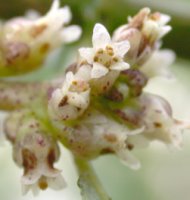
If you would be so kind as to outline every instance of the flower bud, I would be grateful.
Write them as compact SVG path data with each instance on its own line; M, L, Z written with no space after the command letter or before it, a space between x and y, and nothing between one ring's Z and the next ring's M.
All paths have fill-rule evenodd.
M23 167L24 173L22 178L23 192L25 194L31 189L34 194L38 193L39 189L44 190L48 187L55 189L60 189L66 185L60 173L60 171L54 168L54 163L58 160L59 156L59 149L57 144L54 140L49 134L41 123L37 120L33 114L29 112L24 113L13 113L12 119L6 124L7 128L6 127L7 133L13 142L13 157L18 166ZM16 117L20 117L14 121L14 117L16 119Z
M87 108L89 104L90 96L90 87L86 79L84 78L89 78L84 74L86 73L81 73L82 68L81 68L78 73L74 75L71 71L66 74L65 80L63 83L62 87L55 89L52 94L49 101L49 114L51 118L55 121L63 121L71 119L75 119L82 114Z
M90 110L92 111L87 112L81 121L70 128L69 126L65 127L64 131L66 131L65 137L68 142L68 146L76 156L88 159L94 158L100 155L105 154L111 153L116 155L129 166L133 168L139 168L139 163L136 159L132 158L132 156L128 150L128 146L126 146L126 141L129 135L135 135L140 134L143 130L142 126L141 128L131 130L126 126L122 124L118 123L110 118L105 116L99 112Z
M146 86L147 82L148 81L146 77L143 73L138 70L134 69L130 69L126 70L121 73L121 77L124 82L128 85L130 91L130 95L132 95L134 97L139 96L142 92L143 88Z
M181 148L182 142L182 134L185 129L190 127L190 122L187 122L174 119L172 115L172 110L170 104L164 99L158 96L151 94L144 93L144 94L140 96L139 101L139 107L138 124L145 127L144 131L140 134L135 136L136 137L130 136L127 141L135 147L144 146L144 144L147 144L151 142L151 141L158 140L166 144L166 145L173 146L179 148Z
M113 40L118 42L120 41L124 41L128 40L130 43L131 48L130 48L129 52L125 55L125 61L130 63L132 65L140 65L142 64L149 58L153 51L159 47L159 40L172 29L171 28L170 26L166 25L170 19L170 17L164 14L158 13L159 12L151 13L149 8L143 8L137 15L132 18L129 18L128 23L128 24L122 26L115 30L113 37Z

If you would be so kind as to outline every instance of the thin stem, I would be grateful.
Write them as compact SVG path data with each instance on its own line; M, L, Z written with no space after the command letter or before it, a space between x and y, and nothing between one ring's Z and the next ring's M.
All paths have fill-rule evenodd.
M79 175L78 186L79 186L81 190L81 194L83 198L83 200L111 200L111 199L107 194L103 187L94 170L90 163L88 161L77 158L75 158L75 162L78 170Z

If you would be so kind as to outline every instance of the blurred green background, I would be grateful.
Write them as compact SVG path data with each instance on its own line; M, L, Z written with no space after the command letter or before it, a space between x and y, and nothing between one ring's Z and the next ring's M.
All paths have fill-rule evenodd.
M180 118L190 118L190 60L190 0L88 0L62 0L61 5L70 5L73 15L72 23L81 25L83 29L83 35L80 41L63 48L49 57L44 64L45 67L37 72L19 78L25 80L32 80L47 79L59 73L68 63L72 63L71 59L77 56L76 48L82 45L90 45L92 29L96 22L102 22L111 33L117 26L126 22L126 16L135 14L142 7L149 7L156 11L164 12L172 16L171 24L173 28L172 32L164 38L163 48L172 48L177 53L177 59L174 65L172 65L172 70L176 76L176 80L168 81L161 78L157 78L151 81L145 90L162 95L169 100L174 109L174 115ZM153 143L150 148L143 150L136 150L135 153L142 163L142 168L138 171L133 171L122 165L117 158L110 156L101 157L93 162L95 169L105 188L113 200L190 200L190 132L184 133L184 148L180 151L167 149L165 146L158 143ZM22 171L16 167L11 158L11 147L9 143L5 142L0 142L0 200L30 200L35 198L31 194L26 196L22 197L21 193L20 178ZM63 174L69 186L63 191L57 192L49 190L41 193L38 197L35 197L36 200L48 200L52 199L61 200L80 200L80 196L79 191L76 185L77 175L73 165L71 155L66 149L62 149L62 158L57 165L63 170ZM0 0L0 18L7 19L16 16L23 15L26 10L31 9L35 9L43 13L47 11L51 4L52 0Z

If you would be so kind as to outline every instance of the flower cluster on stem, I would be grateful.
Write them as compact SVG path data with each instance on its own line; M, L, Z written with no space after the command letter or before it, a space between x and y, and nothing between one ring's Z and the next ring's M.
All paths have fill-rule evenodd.
M111 36L106 28L100 23L95 24L92 35L92 47L79 47L77 60L65 70L64 75L60 78L41 83L30 84L20 83L14 84L0 81L0 109L12 111L4 123L4 129L7 137L13 146L14 151L13 156L16 163L25 170L22 180L25 193L31 188L35 194L38 189L45 189L49 186L58 190L66 185L59 170L55 169L54 164L59 159L59 149L57 143L60 142L72 152L78 163L88 161L102 155L109 154L115 154L123 163L136 170L140 167L140 162L132 155L133 150L148 146L153 140L158 140L169 146L181 148L182 144L182 131L190 127L190 122L174 119L170 104L162 97L143 91L151 78L158 76L170 77L169 66L174 60L175 56L171 50L160 50L162 37L172 29L167 23L171 17L158 12L152 13L149 8L143 8L137 15L129 18L128 23L118 27ZM34 20L22 18L7 22L3 27L3 33L0 39L4 40L6 54L0 53L0 68L4 66L4 61L8 58L11 64L23 67L30 66L32 70L36 63L36 59L41 61L41 53L45 53L43 57L52 49L56 48L65 42L76 40L80 34L80 28L75 26L62 27L70 21L71 16L68 7L59 8L58 1L55 0L52 7L46 16ZM31 54L26 56L26 46Z

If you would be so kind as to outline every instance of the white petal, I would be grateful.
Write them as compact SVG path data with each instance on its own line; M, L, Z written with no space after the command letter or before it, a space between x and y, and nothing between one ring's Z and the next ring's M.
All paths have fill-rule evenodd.
M128 31L129 30L131 29L127 29L127 25L123 25L121 26L114 31L112 37L112 41L117 42L125 40L125 37L124 33Z
M31 172L27 173L27 175L24 175L21 179L22 184L26 185L30 185L36 183L40 177L42 175L36 170L34 171L29 171Z
M95 47L95 49L102 48L103 48L112 41L111 40L111 39L109 34L106 28L101 24L98 23L94 26L92 39L93 47Z
M130 67L128 63L124 62L119 62L114 64L109 68L112 70L116 70L121 71L129 69L129 67Z
M70 92L68 96L69 98L68 103L77 107L84 108L84 109L88 106L89 98L89 94L90 90L87 91L82 93Z
M160 29L159 38L161 38L169 32L170 32L172 28L170 27L172 26L165 26Z
M66 6L62 8L57 8L55 7L49 11L45 17L39 19L39 22L43 22L43 21L49 24L50 24L50 30L55 31L55 30L61 32L61 30L60 30L63 25L69 23L71 19L72 16L70 10L68 6Z
M124 56L128 51L130 47L130 45L128 41L121 41L123 42L114 43L114 47L116 47L114 49L116 56L122 57L123 59Z
M99 78L107 74L109 70L101 64L97 63L94 63L93 66L91 73L91 78Z
M58 175L57 177L51 178L47 178L48 184L49 187L55 190L59 190L62 189L67 186L66 182L65 181L61 175L62 174Z
M63 22L64 20L64 24L66 24L70 22L72 17L72 15L69 7L68 6L64 6L66 7L60 9L62 13L63 18L64 16Z
M74 79L74 77L73 72L69 71L70 72L67 72L66 76L66 80L67 84L70 84Z
M34 197L38 196L40 191L40 190L36 183L32 185L23 185L22 183L22 194L25 195L31 190L33 194Z
M30 188L30 186L22 184L22 194L25 195L29 192Z
M61 33L62 40L65 42L70 42L78 40L80 38L82 31L80 27L76 25L74 25L64 28L62 32Z
M88 81L90 80L91 69L92 69L90 65L86 64L84 65L82 65L79 69L75 75L76 79Z
M118 152L117 153L120 158L122 163L127 166L135 170L138 170L141 166L140 162L128 151L126 150L122 150Z
M49 17L62 16L62 19L59 20L61 21L65 24L69 23L72 17L72 15L69 7L68 6L62 7L64 8L59 8L59 2L58 0L54 0L52 7L48 13L47 16Z
M165 14L161 14L160 17L159 22L158 20L159 25L163 25L162 26L166 24L170 21L171 17L170 16Z
M57 11L60 6L60 1L58 0L53 0L52 7L51 5L50 12L52 12Z
M166 50L157 50L159 51L155 51L153 54L149 59L140 69L144 74L150 78L157 76L172 77L172 75L169 69L169 66L173 63L175 59L175 54L172 52L174 51Z
M93 59L95 52L94 54L94 49L92 48L80 48L79 51L80 56L86 60L87 60L88 63L91 64L93 63Z

